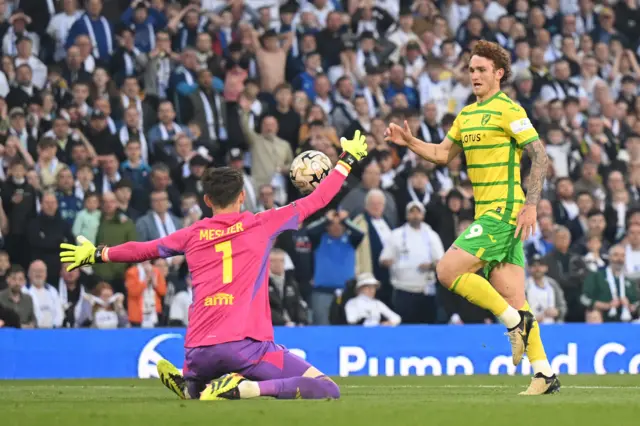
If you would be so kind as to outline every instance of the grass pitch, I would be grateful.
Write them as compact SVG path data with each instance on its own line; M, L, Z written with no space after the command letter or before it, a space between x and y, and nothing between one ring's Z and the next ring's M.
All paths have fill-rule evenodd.
M263 399L236 401L207 402L178 400L156 380L110 380L0 381L0 426L141 426L182 425L321 426L402 426L406 425L455 426L545 426L638 425L640 421L640 375L560 377L563 387L560 394L540 397L523 397L516 394L528 386L528 378L501 376L409 377L354 377L337 379L342 391L342 398L337 401L290 401Z

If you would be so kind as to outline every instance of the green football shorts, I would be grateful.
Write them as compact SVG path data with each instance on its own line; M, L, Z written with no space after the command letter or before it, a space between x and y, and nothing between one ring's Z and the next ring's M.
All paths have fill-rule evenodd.
M461 249L473 255L486 262L484 269L485 275L488 279L491 269L500 263L508 263L524 267L524 253L522 241L515 237L516 226L485 215L476 220L455 240L454 244Z

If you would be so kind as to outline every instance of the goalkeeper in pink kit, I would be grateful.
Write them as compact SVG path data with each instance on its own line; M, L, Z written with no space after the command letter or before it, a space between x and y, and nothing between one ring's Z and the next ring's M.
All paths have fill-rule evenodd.
M88 264L108 262L132 263L184 254L192 277L193 293L185 342L185 362L182 375L172 364L164 359L157 364L162 383L180 397L206 400L250 398L260 396L270 396L283 399L339 398L340 392L337 385L313 366L274 342L268 291L269 252L277 235L285 230L298 229L299 224L312 214L327 205L339 191L352 166L367 155L365 137L356 132L353 140L341 139L343 152L337 165L312 194L286 206L256 214L239 211L245 199L242 173L227 167L208 169L202 179L205 201L214 211L214 217L203 219L166 237L148 242L131 242L112 247L101 246L95 247L86 239L78 237L79 245L61 244L61 261L70 263L69 270Z

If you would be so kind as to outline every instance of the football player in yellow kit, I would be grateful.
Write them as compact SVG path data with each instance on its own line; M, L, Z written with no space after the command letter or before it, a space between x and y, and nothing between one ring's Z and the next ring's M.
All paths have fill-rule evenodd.
M437 274L441 284L475 304L490 311L505 324L511 345L514 365L518 365L526 351L534 372L534 376L528 389L520 394L527 395L558 393L560 385L548 362L541 339L539 327L525 298L525 279L523 241L535 232L536 210L547 169L547 157L545 147L523 109L501 92L500 85L509 79L511 73L509 53L496 43L481 40L474 46L469 64L469 70L477 102L462 109L441 144L426 143L412 136L406 121L404 128L392 123L386 131L386 140L409 149L425 159L444 166L463 151L466 159L468 174L472 183L475 202L475 220L456 240L437 265ZM520 178L520 159L525 149L533 162L526 197L522 189ZM476 273L482 266L489 281Z

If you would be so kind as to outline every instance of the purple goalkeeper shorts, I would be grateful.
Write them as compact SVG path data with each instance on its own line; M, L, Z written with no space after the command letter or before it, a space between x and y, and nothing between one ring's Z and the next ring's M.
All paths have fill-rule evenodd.
M183 373L187 383L189 394L193 398L197 398L200 393L210 381L225 374L234 372L241 374L248 379L258 381L302 376L308 369L312 366L301 358L291 353L283 345L278 345L273 342L263 342L249 339L213 345L186 349Z

